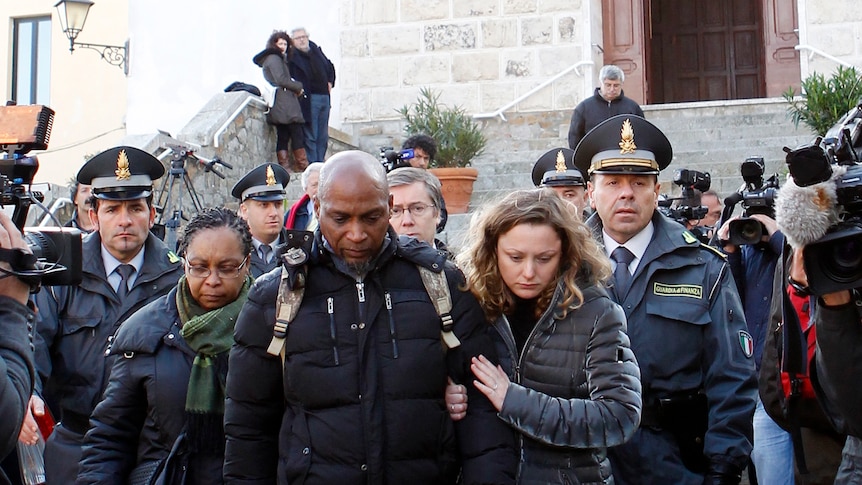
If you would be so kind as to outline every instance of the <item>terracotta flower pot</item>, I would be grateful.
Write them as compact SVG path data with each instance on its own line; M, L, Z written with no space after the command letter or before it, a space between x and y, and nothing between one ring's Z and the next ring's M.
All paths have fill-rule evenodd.
M478 169L467 167L462 168L433 168L428 170L432 173L440 180L442 188L442 194L449 214L457 214L466 213L467 211L473 190L473 183L477 180Z

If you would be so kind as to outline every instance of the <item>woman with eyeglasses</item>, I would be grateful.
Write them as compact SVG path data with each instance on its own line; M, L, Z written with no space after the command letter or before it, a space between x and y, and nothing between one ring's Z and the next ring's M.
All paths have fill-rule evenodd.
M83 455L76 484L110 483L149 484L155 476L164 477L164 484L221 484L224 453L224 391L229 351L233 341L234 326L252 282L248 262L252 247L252 237L247 223L234 212L223 208L208 208L193 217L184 230L178 244L179 253L184 257L185 274L168 294L142 308L120 326L107 353L114 361L106 391L90 419L90 429L85 438Z

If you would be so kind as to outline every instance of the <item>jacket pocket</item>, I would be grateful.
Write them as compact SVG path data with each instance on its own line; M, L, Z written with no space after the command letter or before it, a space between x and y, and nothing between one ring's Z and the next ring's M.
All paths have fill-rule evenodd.
M62 320L62 335L66 336L85 331L95 332L94 328L98 327L102 317L100 316L68 316Z

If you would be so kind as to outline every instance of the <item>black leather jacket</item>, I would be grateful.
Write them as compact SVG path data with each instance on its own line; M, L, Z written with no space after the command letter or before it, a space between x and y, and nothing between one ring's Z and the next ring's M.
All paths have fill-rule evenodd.
M626 320L622 309L610 299L604 288L592 285L583 289L584 301L582 306L562 319L556 318L554 313L562 294L563 285L561 281L549 307L535 325L519 358L508 321L503 316L494 323L498 353L513 382L507 392L500 417L520 433L521 447L518 483L612 483L610 464L607 458L607 447L623 443L633 435L640 421L641 401L640 372L626 334Z

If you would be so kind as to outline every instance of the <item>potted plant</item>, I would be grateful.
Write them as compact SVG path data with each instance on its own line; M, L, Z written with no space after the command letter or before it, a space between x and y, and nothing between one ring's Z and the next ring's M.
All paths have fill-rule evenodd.
M466 213L478 171L470 166L472 159L482 153L486 144L486 140L477 123L459 106L449 107L439 102L440 94L427 87L421 89L416 103L404 106L398 110L405 121L405 135L427 134L437 142L438 150L435 159L431 161L429 168L440 181L448 212L453 214Z
M837 72L827 79L821 74L816 72L802 81L802 98L797 98L792 87L782 94L789 104L788 111L791 119L797 127L800 122L804 123L817 135L823 135L851 109L857 105L862 97L862 79L859 72L855 68L839 66Z

